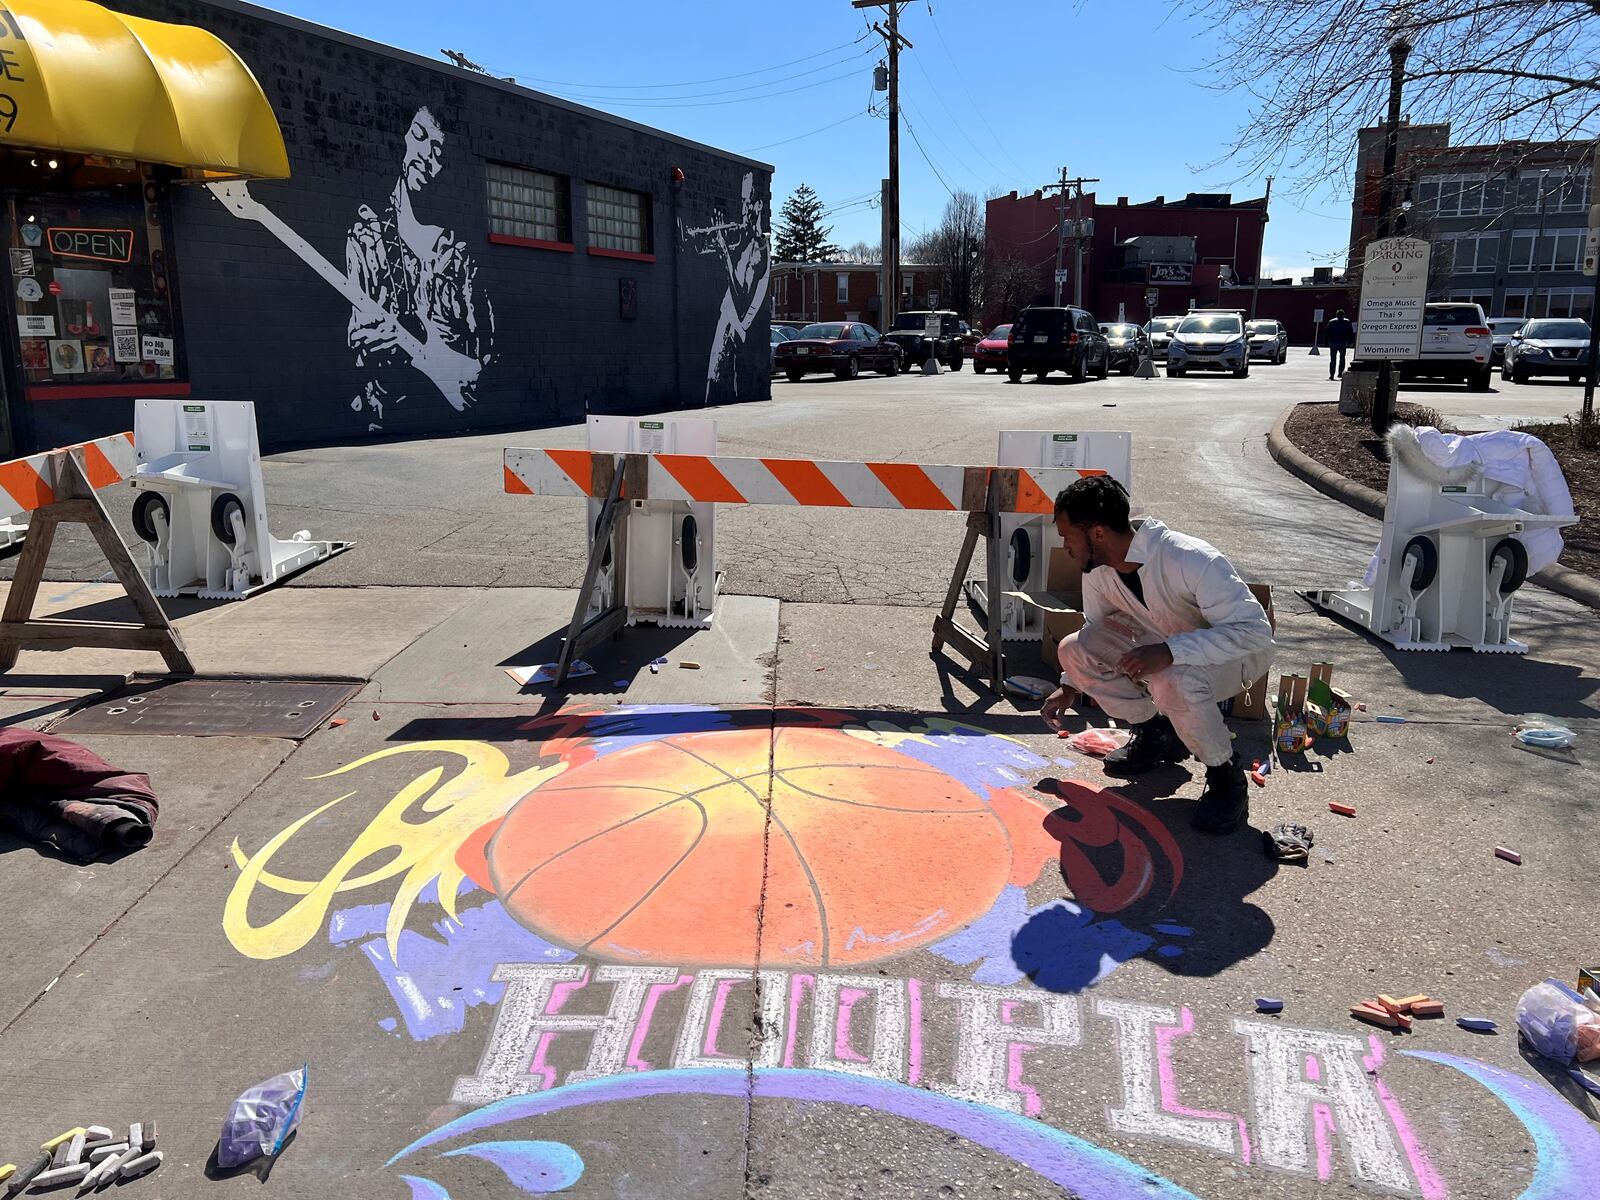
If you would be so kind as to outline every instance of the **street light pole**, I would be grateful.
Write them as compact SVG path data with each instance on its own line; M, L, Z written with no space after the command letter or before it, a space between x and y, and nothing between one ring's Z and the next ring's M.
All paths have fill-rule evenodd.
M1390 67L1389 99L1385 130L1385 143L1377 234L1380 240L1390 236L1390 215L1394 202L1395 177L1403 85L1406 62L1412 46L1401 28L1395 32L1389 45ZM1391 391L1394 365L1387 357L1380 361L1371 411L1371 427L1378 436L1384 436L1392 419Z

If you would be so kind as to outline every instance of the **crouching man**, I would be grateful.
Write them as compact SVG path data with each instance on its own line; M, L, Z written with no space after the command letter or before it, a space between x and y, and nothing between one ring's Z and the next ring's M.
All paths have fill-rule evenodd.
M1268 616L1227 559L1208 543L1174 532L1150 517L1131 524L1128 493L1109 475L1078 480L1059 494L1054 507L1056 527L1083 573L1084 629L1060 642L1061 687L1046 700L1042 714L1048 726L1059 730L1064 712L1085 692L1109 715L1132 725L1132 740L1104 760L1108 773L1133 774L1194 755L1206 768L1205 787L1191 824L1201 831L1220 835L1240 828L1248 817L1248 783L1218 706L1267 672L1275 646Z

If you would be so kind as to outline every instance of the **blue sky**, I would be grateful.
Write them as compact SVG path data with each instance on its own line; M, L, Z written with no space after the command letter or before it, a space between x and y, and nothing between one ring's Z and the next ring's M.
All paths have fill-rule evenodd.
M868 114L872 70L883 44L846 0L585 0L558 4L545 0L460 0L445 6L413 0L272 0L276 9L432 57L448 46L524 84L774 164L774 209L803 180L830 205L836 243L879 239L879 211L870 205L887 170L887 121ZM902 215L908 237L936 222L951 187L986 195L1031 191L1069 168L1073 174L1099 178L1101 198L1140 200L1214 190L1259 197L1263 179L1236 179L1237 169L1205 167L1229 143L1246 110L1243 95L1209 90L1197 73L1210 43L1210 29L1153 0L915 0L902 15L902 32L915 46L902 55ZM1349 224L1349 191L1290 198L1286 174L1276 181L1266 248L1268 271L1298 274L1341 257Z

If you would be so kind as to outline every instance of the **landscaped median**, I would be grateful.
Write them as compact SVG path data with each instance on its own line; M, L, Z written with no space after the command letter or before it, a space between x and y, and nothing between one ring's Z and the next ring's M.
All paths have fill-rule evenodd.
M1336 401L1294 404L1281 414L1268 436L1268 450L1281 466L1321 492L1377 519L1383 516L1389 468L1382 442L1372 431L1367 418L1340 415ZM1600 608L1600 446L1580 446L1575 428L1565 422L1521 427L1547 443L1561 465L1572 494L1579 523L1564 530L1566 546L1559 562L1534 576L1532 581L1595 608ZM1399 403L1395 419L1414 425L1437 424L1437 413L1419 405Z

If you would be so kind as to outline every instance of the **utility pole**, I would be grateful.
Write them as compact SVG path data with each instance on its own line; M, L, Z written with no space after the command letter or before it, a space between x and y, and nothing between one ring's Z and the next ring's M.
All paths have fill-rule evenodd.
M889 166L884 244L882 250L884 265L885 294L882 299L881 317L884 330L891 328L897 310L900 244L898 57L901 48L912 49L913 44L898 33L898 18L901 8L910 0L851 0L854 9L884 8L887 15L887 28L875 21L871 28L884 38L887 48L888 74Z
M1263 214L1258 242L1258 248L1249 314L1252 320L1256 318L1266 225L1270 217L1269 211L1273 177L1269 174L1266 178L1266 191Z
M1066 231L1065 202L1069 188L1076 188L1073 237L1075 261L1074 304L1081 306L1082 278L1082 245L1083 225L1081 214L1084 183L1100 183L1099 179L1082 178L1068 179L1067 167L1062 167L1060 182L1047 185L1040 190L1058 190L1058 210L1054 297L1055 307L1061 307Z

